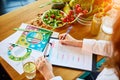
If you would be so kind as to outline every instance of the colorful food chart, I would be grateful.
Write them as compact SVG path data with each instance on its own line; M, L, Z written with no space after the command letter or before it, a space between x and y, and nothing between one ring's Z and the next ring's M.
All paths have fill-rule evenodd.
M55 9L51 9L43 13L42 18L43 23L48 26L52 28L56 28L64 26L66 23L63 22L63 19L66 15L63 11Z
M52 33L53 32L45 29L39 28L29 25L26 27L26 31L27 30L26 32L25 30L19 38L17 42L15 43L17 44L27 48L33 49L41 52L43 51L45 47L49 40ZM28 31L29 29L31 31Z
M31 49L22 47L15 44L11 44L8 49L8 56L11 60L16 61L21 61L29 57L32 51Z

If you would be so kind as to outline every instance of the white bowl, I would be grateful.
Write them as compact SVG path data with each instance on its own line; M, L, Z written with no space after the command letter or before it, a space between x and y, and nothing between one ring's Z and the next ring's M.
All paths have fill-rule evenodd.
M50 13L50 11L56 12L59 11L62 13L63 13L63 17L59 17L62 18L66 17L66 15L63 11L55 9L51 9L46 11L45 11L41 17L42 18L42 22L47 26L54 29L57 28L62 27L67 24L61 20L63 19L60 20L62 24L61 25L59 24L56 26L52 26L46 22L45 23L45 19L44 21L46 15L48 14L46 13ZM51 22L52 24L52 21L48 20L50 24ZM56 18L53 20L58 20ZM55 17L56 17L56 16L55 15ZM50 18L50 17L49 16L49 18ZM53 19L53 18L52 17L52 19Z
M78 22L79 23L83 25L91 25L92 19L93 18L87 19L89 18L85 18L80 16L77 20Z

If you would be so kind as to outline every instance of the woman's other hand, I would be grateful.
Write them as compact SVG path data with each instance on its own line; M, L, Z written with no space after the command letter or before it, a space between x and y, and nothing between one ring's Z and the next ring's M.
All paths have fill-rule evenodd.
M52 65L43 57L39 57L36 62L36 66L38 71L44 76L45 80L49 80L54 77L53 70L52 69Z

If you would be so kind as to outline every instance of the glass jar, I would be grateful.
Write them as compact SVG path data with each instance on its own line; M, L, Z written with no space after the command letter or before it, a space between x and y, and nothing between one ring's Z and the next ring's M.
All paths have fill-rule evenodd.
M104 32L108 34L112 34L113 30L113 26L116 20L118 13L119 12L115 9L113 7L111 10L106 13L109 15L107 15L102 18L102 23L101 27L103 31Z
M90 33L91 31L91 34L96 36L97 34L98 36L98 32L99 33L102 20L101 17L98 16L98 14L94 14L92 21L91 28Z

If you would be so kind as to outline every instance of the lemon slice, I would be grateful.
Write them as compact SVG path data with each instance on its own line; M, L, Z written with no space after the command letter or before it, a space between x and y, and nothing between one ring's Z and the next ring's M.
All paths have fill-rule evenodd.
M36 67L34 63L32 62L27 62L29 63L25 63L23 66L23 70L28 73L34 72L36 69Z

